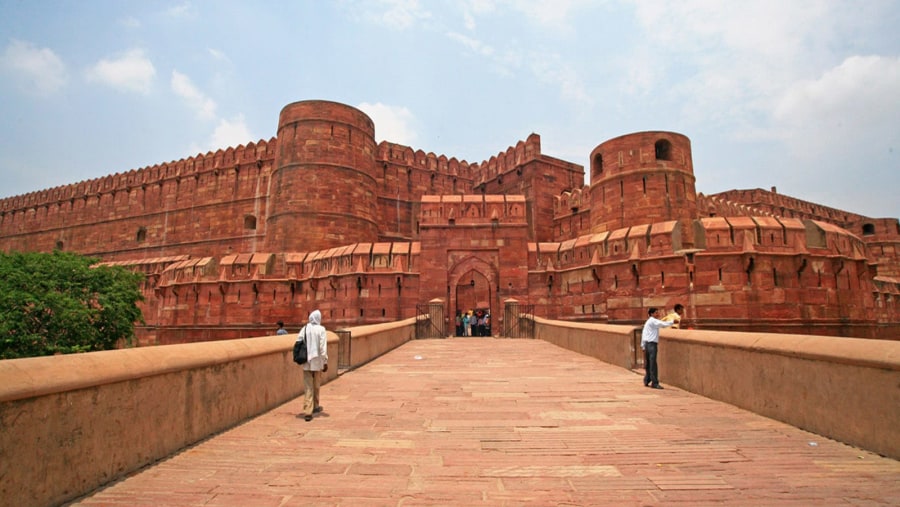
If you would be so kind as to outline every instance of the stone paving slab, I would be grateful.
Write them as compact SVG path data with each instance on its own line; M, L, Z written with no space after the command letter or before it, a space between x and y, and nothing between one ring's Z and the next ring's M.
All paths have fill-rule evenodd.
M661 391L644 388L639 374L535 340L459 338L413 341L322 387L321 399L326 410L308 423L300 415L303 400L299 398L183 451L73 503L82 506L391 506L469 506L708 505L851 506L900 505L900 463L670 386Z

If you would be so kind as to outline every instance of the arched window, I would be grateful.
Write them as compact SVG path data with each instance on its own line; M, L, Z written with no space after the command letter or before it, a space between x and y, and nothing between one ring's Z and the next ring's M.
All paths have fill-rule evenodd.
M244 229L249 230L256 230L257 221L255 216L251 215L245 215L244 220Z
M868 223L864 224L863 225L863 235L867 236L870 235L874 235L875 233L875 229L874 224Z
M662 139L655 143L655 155L657 160L671 161L671 143L667 140Z
M136 240L139 244L147 240L146 239L147 231L145 227L140 227L137 232L136 235Z

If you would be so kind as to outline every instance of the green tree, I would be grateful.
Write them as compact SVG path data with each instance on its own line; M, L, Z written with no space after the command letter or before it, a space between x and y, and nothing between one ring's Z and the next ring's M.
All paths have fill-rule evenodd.
M0 359L5 359L112 349L122 340L129 345L134 335L134 322L142 322L142 315L137 303L143 299L139 287L144 276L122 267L102 266L91 267L99 260L93 258L58 251L53 253L0 253Z

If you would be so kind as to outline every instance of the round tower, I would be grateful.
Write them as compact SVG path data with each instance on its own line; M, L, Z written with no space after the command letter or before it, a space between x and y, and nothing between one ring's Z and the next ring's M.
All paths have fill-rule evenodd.
M591 153L590 161L591 231L595 233L644 224L682 219L694 219L697 215L695 181L693 172L690 140L685 136L671 132L654 131L629 134L609 140L597 146Z
M277 136L278 144L270 188L266 235L266 245L270 252L295 251L316 251L359 242L374 242L378 240L374 124L367 115L355 108L335 102L313 100L293 103L284 107L280 114Z

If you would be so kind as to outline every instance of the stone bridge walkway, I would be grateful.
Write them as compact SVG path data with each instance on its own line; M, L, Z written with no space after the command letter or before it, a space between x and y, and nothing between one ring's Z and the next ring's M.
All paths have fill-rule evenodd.
M73 503L84 506L447 506L730 505L845 506L900 505L900 463L667 385L663 391L645 388L638 374L534 340L458 338L414 341L322 387L323 412L309 423L297 416L303 400L297 399L181 452Z

